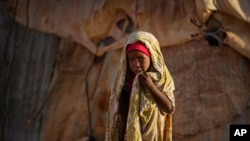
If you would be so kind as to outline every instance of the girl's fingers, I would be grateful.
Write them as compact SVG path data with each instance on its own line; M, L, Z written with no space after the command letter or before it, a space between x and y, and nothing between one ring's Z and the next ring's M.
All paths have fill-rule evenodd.
M146 81L146 77L144 73L139 74L139 77L138 77L140 81L140 82L144 83Z

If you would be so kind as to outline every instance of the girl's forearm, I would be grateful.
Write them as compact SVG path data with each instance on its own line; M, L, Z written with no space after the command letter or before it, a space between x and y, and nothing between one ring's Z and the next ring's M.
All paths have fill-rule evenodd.
M150 92L157 104L164 112L171 113L171 112L173 109L171 102L168 97L167 97L154 85L150 86L152 87L148 87L149 92Z

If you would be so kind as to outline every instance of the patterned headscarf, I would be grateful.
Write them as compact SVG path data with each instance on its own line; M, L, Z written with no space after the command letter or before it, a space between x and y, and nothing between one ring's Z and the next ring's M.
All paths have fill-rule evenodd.
M172 141L172 114L174 110L175 106L175 102L173 93L174 89L174 83L172 78L165 64L163 56L161 52L159 43L157 39L150 33L142 31L137 32L133 33L129 36L126 46L123 50L121 57L121 65L116 75L115 80L111 89L111 94L109 103L109 107L105 141L113 141L118 140L117 133L116 125L118 109L120 95L123 87L126 75L127 69L126 50L127 44L132 44L139 41L145 44L151 55L151 64L153 68L148 73L151 77L154 83L158 88L171 102L173 109L170 113L164 113L158 106L151 95L148 90L144 89L140 84L136 76L134 80L133 87L131 93L130 100L129 109L126 128L126 132L125 139L128 141L143 141L147 140L152 141L152 140L163 141Z

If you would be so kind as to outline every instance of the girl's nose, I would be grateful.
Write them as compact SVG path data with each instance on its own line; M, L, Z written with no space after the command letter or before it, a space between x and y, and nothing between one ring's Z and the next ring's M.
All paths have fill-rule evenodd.
M139 67L140 65L140 63L138 59L135 59L135 63L134 61L136 67Z

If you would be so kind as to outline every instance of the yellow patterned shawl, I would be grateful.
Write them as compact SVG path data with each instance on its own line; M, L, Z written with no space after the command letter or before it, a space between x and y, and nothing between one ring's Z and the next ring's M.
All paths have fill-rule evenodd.
M126 130L125 140L130 141L172 141L172 115L173 111L170 113L165 113L159 109L156 103L151 95L147 90L140 86L139 82L136 75L133 83L133 87L131 92L129 109ZM150 33L142 31L137 31L139 32L132 33L129 37L127 44L131 44L137 41L143 42L149 50L151 54L151 61L154 71L148 72L152 78L155 84L170 100L172 104L173 110L175 107L175 102L173 93L174 89L174 83L172 78L167 68L162 54L160 48L158 40ZM107 123L105 139L107 141L118 141L118 136L116 124L120 93L124 84L127 66L126 57L126 47L124 47L121 57L121 64L112 87L111 90L111 94L109 103L109 107Z

